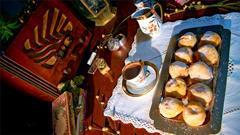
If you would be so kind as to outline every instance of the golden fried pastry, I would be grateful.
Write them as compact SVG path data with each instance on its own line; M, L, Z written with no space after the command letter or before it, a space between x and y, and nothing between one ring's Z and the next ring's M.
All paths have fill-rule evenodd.
M181 77L187 77L188 75L188 66L184 63L180 61L176 61L172 63L169 67L169 74L170 74L172 78Z
M179 38L178 45L180 47L190 47L190 48L194 47L195 43L196 45L197 39L195 34L191 32L188 32L186 33Z
M193 50L192 52L191 48L187 47L182 47L178 49L175 53L175 60L181 61L185 63L192 63L193 59Z
M186 91L187 87L185 81L183 79L179 78L174 78L172 79L171 79L166 83L165 88L165 92L166 96L176 97L177 98L181 98L186 95Z
M212 79L213 78L213 74L212 70L208 65L201 61L199 61L195 63L190 66L188 71L189 73L190 78L198 81L208 81Z
M175 98L169 97L165 97L167 98L164 98L162 102L159 105L160 112L164 117L169 118L173 118L180 114L183 110L183 103L179 100Z
M196 102L190 102L185 108L184 106L183 114L183 118L187 125L188 124L190 126L198 126L203 124L206 118L206 113L203 107L200 103Z
M213 98L213 93L211 89L212 88L210 88L206 85L202 83L198 83L191 85L188 90L189 90L190 94L191 92L191 96L190 100L193 99L193 100L201 102L205 107L208 107Z
M202 37L201 37L199 45L201 46L207 44L211 44L217 47L218 46L220 45L222 41L221 42L221 37L219 36L220 35L212 31L206 31Z
M219 62L219 56L218 52L214 46L209 44L208 44L206 45L205 45L199 48L198 51L202 60L208 64L208 65L217 66Z

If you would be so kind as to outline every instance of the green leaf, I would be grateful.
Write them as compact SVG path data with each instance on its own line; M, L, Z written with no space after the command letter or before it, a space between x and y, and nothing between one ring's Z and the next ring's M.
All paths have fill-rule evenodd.
M19 26L18 21L15 21L15 22L7 24L7 27L13 29L15 29L19 27L20 25Z
M4 18L0 17L0 32L1 40L5 40L6 41L10 39L10 37L14 35L13 31L11 30L17 29L20 25L19 23L18 25L18 20L17 20L13 22L7 21L9 22L5 22Z
M83 82L85 78L83 77L85 76L80 75L79 76L75 76L73 79L73 80L77 86L80 86Z
M13 33L10 31L5 31L5 33L9 36L13 36Z
M14 34L10 32L6 30L1 33L2 37L1 35L1 40L8 40L11 35L12 35Z

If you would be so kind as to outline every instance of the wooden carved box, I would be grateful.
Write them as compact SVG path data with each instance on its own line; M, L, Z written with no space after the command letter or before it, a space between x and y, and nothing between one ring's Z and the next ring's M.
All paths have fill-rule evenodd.
M25 82L35 87L38 92L43 93L48 96L53 97L52 100L59 95L57 88L56 89L57 84L65 78L70 78L75 75L85 50L90 41L92 34L82 25L81 21L76 18L71 11L71 8L61 1L59 0L53 0L49 1L42 1L37 8L31 15L28 21L24 25L24 26L1 57L1 71L6 72L6 71L19 78Z

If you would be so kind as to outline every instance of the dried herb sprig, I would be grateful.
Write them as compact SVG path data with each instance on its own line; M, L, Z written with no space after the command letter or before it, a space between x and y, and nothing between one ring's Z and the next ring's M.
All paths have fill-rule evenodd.
M240 1L235 2L237 1L227 0L223 0L225 1L221 1L214 4L210 4L208 5L204 4L203 5L201 1L196 2L194 1L189 4L187 4L180 9L177 8L172 6L171 4L169 5L168 3L169 7L166 9L169 11L171 11L171 13L165 13L164 16L166 17L170 17L170 16L178 13L185 12L187 10L198 10L212 8L217 8L223 10L231 10L240 11Z

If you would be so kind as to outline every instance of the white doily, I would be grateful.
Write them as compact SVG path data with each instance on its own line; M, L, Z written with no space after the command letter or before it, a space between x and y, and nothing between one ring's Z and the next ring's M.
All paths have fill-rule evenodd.
M221 134L238 134L240 131L240 127L237 125L240 120L240 82L240 54L239 56L240 48L240 13L227 13L229 14L222 15L218 14L210 17L205 16L197 19L193 18L186 20L181 20L174 22L167 22L162 25L161 32L158 37L152 38L145 35L139 30L135 36L131 51L129 53L129 57L125 60L125 64L131 61L142 60L146 60L156 64L159 70L161 68L161 64L164 59L166 50L168 46L171 36L179 32L184 29L212 25L216 25L220 24L231 31L231 37L229 61L229 69L228 73L226 90L224 106L224 111ZM122 76L120 76L117 84L113 91L112 95L108 102L108 103L103 115L111 117L114 120L120 120L124 123L132 123L134 127L139 128L145 128L149 133L158 132L164 135L164 133L156 129L153 124L153 120L150 119L149 114L153 96L155 89L143 96L139 97L131 97L126 95L122 90Z

